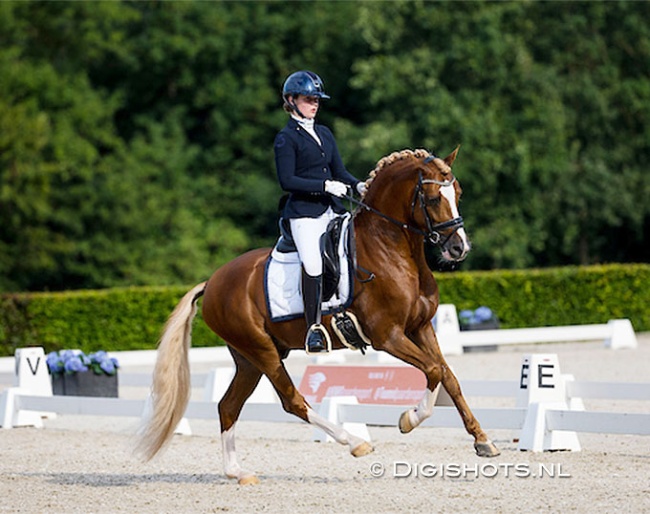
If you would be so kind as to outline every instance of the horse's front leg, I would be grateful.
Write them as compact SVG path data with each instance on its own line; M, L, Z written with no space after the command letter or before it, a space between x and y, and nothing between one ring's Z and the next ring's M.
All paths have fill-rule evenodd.
M406 411L401 415L399 422L399 428L402 433L408 433L432 415L436 397L434 393L436 387L441 383L452 399L460 415L467 432L475 438L474 447L479 456L490 457L499 455L499 451L489 439L474 416L462 394L458 381L446 362L439 348L435 334L431 325L427 324L413 335L414 342L398 330L394 330L391 336L383 349L400 359L423 371L427 379L427 388L422 399L417 406Z
M478 421L473 414L463 395L458 381L453 371L449 368L440 351L435 334L432 334L435 340L435 350L440 356L443 362L442 384L454 403L455 406L460 415L467 432L475 438L474 447L477 454L482 457L495 457L501 453L498 449L482 429Z

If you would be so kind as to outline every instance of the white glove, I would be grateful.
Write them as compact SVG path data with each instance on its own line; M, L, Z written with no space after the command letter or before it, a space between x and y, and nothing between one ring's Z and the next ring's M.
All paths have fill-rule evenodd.
M338 181L330 180L326 180L324 184L325 191L333 196L342 197L347 193L347 186L343 183Z
M356 187L357 191L361 196L365 195L366 191L367 191L367 187L366 183L362 181L363 182L359 182Z

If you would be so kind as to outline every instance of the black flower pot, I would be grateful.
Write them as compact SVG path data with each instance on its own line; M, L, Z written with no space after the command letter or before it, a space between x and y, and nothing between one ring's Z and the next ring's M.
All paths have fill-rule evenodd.
M461 327L461 331L493 330L500 329L498 319L494 318L478 323L469 324ZM498 345L482 345L478 346L464 346L463 349L464 353L481 352L490 352L498 350Z
M60 374L55 374L51 376L53 395L65 395L65 387L64 376Z
M461 331L487 330L499 329L499 321L496 319L491 319L479 323L469 324L461 327Z
M60 375L58 374L52 376L53 395L97 397L118 397L118 375L95 374L91 371Z

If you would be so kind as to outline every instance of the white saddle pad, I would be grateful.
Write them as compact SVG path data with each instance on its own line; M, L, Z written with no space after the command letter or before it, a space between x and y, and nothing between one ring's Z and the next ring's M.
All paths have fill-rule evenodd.
M301 290L301 282L302 270L300 260L297 252L285 253L279 252L276 247L272 252L266 266L265 277L265 292L268 310L272 322L283 321L297 318L302 316L304 311ZM352 300L353 270L347 255L347 231L351 216L347 212L342 228L342 235L338 247L338 254L340 262L340 277L337 291L330 300L323 302L322 307L323 316L330 313L337 307L348 307Z

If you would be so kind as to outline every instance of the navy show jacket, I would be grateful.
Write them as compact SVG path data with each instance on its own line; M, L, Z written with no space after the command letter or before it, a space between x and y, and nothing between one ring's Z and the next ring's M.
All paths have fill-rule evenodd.
M360 181L347 171L342 161L332 132L326 126L314 124L314 128L321 142L321 146L295 119L290 118L287 124L276 136L274 146L276 169L280 186L290 194L284 208L283 217L287 219L306 217L318 218L331 206L335 212L342 213L346 210L341 200L325 192L324 186L325 180L336 180L356 188Z

